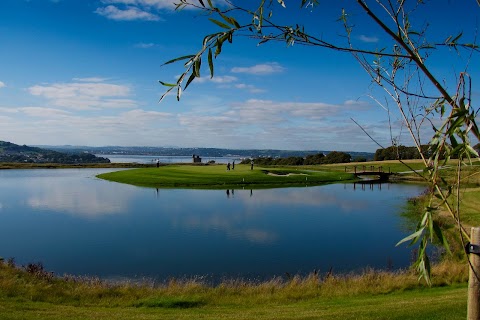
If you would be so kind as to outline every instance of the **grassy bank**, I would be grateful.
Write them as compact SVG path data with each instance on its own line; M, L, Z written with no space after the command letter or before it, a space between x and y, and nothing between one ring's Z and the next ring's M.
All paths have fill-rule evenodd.
M355 175L348 173L331 170L327 170L319 171L306 168L292 167L284 168L268 168L256 167L252 171L249 165L236 165L234 170L227 171L225 165L210 165L206 166L184 165L169 165L158 168L142 168L102 174L97 177L112 181L140 186L162 188L236 188L240 187L251 188L256 188L282 186L297 186L314 185L353 180Z
M342 276L313 274L305 278L295 277L285 280L277 278L267 282L255 283L232 281L212 287L197 281L172 281L158 285L149 284L141 285L124 284L112 285L91 279L55 278L38 268L27 268L30 272L1 263L0 269L0 319L197 319L464 319L466 314L466 267L454 264L445 264L434 267L434 288L426 288L417 281L416 275L410 272L394 273L367 271L361 275Z

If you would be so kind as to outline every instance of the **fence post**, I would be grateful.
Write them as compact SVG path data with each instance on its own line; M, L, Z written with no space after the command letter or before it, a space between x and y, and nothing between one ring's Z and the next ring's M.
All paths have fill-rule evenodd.
M480 320L480 282L478 277L480 277L480 255L476 253L470 253L468 257L470 261L469 274L468 297L468 307L467 320ZM471 245L480 246L480 228L476 227L471 227ZM468 250L469 252L474 251L473 248Z

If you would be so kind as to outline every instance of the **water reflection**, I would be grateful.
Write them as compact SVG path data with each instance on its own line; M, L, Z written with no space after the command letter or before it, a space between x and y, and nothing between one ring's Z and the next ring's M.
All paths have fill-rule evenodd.
M327 270L331 267L336 271L349 271L368 266L382 268L393 265L397 268L407 266L410 261L410 248L394 248L397 241L406 235L401 229L401 219L397 213L405 198L421 193L423 187L396 185L368 188L366 193L359 185L341 184L316 187L261 190L242 189L206 190L149 189L108 182L94 178L101 170L13 170L0 172L0 257L16 257L19 263L42 261L47 268L58 273L88 274L109 277L149 276L159 278L188 275L205 275L270 277L288 272L309 272L314 269ZM347 256L337 248L350 248L354 242L356 249Z
M111 189L106 186L111 183L93 178L91 172L79 170L70 170L69 174L55 170L44 170L40 169L32 176L15 178L15 182L9 185L8 190L2 190L3 195L23 194L22 200L28 206L34 210L48 210L52 212L63 213L88 218L93 218L104 215L124 214L128 205L131 194L128 189ZM13 179L9 174L15 173L13 171L2 171L1 179ZM84 175L84 179L78 179L72 185L72 177L76 177L80 173Z

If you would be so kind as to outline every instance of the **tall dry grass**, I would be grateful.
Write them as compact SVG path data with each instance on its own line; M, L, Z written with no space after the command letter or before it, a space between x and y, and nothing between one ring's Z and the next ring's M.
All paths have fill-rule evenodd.
M141 283L123 282L114 284L93 278L63 277L53 277L41 272L31 273L24 268L10 265L2 261L0 265L0 296L27 300L76 305L127 306L142 306L157 305L187 306L225 304L244 304L281 303L322 297L327 298L361 295L377 295L426 287L412 270L389 272L370 269L358 274L320 274L315 272L305 276L295 276L288 278L277 277L267 281L258 282L235 279L226 280L216 285L207 284L201 278L187 279L173 279L160 285L149 281ZM433 286L443 286L468 282L468 271L465 263L450 261L444 261L433 266L432 273Z

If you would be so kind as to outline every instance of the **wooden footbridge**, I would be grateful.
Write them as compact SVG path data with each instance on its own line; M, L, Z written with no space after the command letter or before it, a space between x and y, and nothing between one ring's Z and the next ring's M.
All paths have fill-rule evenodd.
M374 167L376 166L354 166L353 171L354 175L358 178L365 179L365 182L371 183L374 182L384 182L389 180L390 175L392 175L389 167L388 172L384 172L383 166ZM348 172L348 167L345 167L345 172Z

